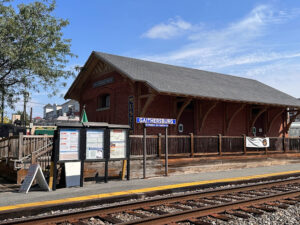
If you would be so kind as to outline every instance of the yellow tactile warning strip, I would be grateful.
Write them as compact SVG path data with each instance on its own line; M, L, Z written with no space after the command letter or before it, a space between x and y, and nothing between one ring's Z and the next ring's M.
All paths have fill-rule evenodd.
M98 194L78 197L74 197L55 200L51 200L38 202L35 202L20 204L5 206L0 206L0 211L4 211L8 210L24 208L31 207L43 206L48 205L64 203L68 203L87 200L104 198L109 197L115 196L119 196L131 194L142 193L160 190L172 189L177 188L200 185L216 183L224 182L228 182L248 180L260 178L264 178L274 176L286 175L291 174L300 173L300 170L290 171L274 173L255 175L240 177L211 180L208 180L195 182L175 184L162 186L152 187L133 190L129 190L117 192Z

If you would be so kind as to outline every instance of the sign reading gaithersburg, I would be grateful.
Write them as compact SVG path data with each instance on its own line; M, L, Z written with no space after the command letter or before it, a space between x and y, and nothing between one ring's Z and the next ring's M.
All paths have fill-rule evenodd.
M175 125L176 123L176 119L172 119L158 118L151 118L137 117L136 119L136 123L140 123L149 124L147 125L151 124L166 125L170 124L171 125Z

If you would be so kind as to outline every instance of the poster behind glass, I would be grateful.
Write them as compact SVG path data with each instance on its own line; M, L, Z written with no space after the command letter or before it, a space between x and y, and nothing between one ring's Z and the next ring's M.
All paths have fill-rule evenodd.
M79 158L79 129L60 129L59 151L59 160L78 160Z
M110 130L110 158L126 158L126 130L117 129L114 129Z
M86 137L86 159L103 159L104 157L104 130L87 130Z

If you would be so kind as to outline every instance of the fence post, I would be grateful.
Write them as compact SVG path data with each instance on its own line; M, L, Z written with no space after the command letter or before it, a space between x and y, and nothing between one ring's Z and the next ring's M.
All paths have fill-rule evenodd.
M161 143L162 145L161 138L161 133L158 133L158 156L160 159L162 152L162 148L160 147L162 147Z
M13 138L13 133L9 132L8 145L7 158L10 158L11 156L12 149L13 145L13 141L12 136Z
M218 147L219 155L222 155L222 135L220 134L218 134Z
M285 135L283 135L282 142L282 146L284 154L286 152L285 143Z
M285 138L285 152L290 150L289 147L289 143L290 139L289 138ZM286 144L286 142L287 142L287 143Z
M247 135L243 134L243 141L244 139L243 144L243 151L245 155L247 154L246 143L246 136Z
M31 153L31 164L35 164L36 162L36 157L34 153Z
M268 147L265 147L265 153L267 156L268 152ZM266 135L263 136L266 138ZM269 138L269 140L270 140L270 139Z
M19 134L19 142L18 155L18 159L21 159L23 155L24 147L23 137L23 133L21 131Z
M194 134L192 133L190 133L190 143L191 147L190 145L191 151L191 157L194 157Z

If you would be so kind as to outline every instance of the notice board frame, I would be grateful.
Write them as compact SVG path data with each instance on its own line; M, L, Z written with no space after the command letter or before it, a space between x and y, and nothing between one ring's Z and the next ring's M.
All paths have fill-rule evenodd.
M59 124L57 124L57 128L54 133L54 141L53 152L51 161L55 162L54 163L53 174L53 185L52 190L56 190L57 178L57 164L68 162L76 162L80 161L81 163L80 186L83 187L83 183L84 179L83 177L84 169L84 162L105 162L105 167L104 182L107 183L108 181L108 165L109 161L114 161L127 160L127 180L130 180L130 146L129 133L130 127L127 125L114 125L105 123L91 122L86 123ZM79 145L78 160L60 160L59 157L60 152L59 148L60 132L63 129L79 129ZM104 130L104 150L103 159L86 159L86 135L88 130ZM110 131L114 129L125 130L126 143L125 156L124 158L110 158Z
M76 162L80 161L81 163L80 186L83 187L83 176L82 159L81 155L82 155L81 151L83 143L84 142L82 138L83 138L82 134L83 130L82 129L83 125L80 123L71 123L69 124L57 124L57 128L54 133L54 139L53 152L51 161L55 162L54 163L53 174L53 181L52 190L54 191L56 190L57 180L57 164L61 164L67 162ZM78 129L79 131L79 140L78 148L79 146L78 153L78 159L76 160L61 160L59 159L60 151L59 147L60 145L60 131L63 129Z
M107 159L105 166L105 179L108 179L108 162L110 161L114 161L127 160L127 180L130 180L130 144L129 135L130 127L127 125L119 126L121 125L110 125L108 131L107 146L108 144ZM125 133L126 142L125 157L119 158L111 158L110 155L110 131L112 130L125 130L126 134Z

